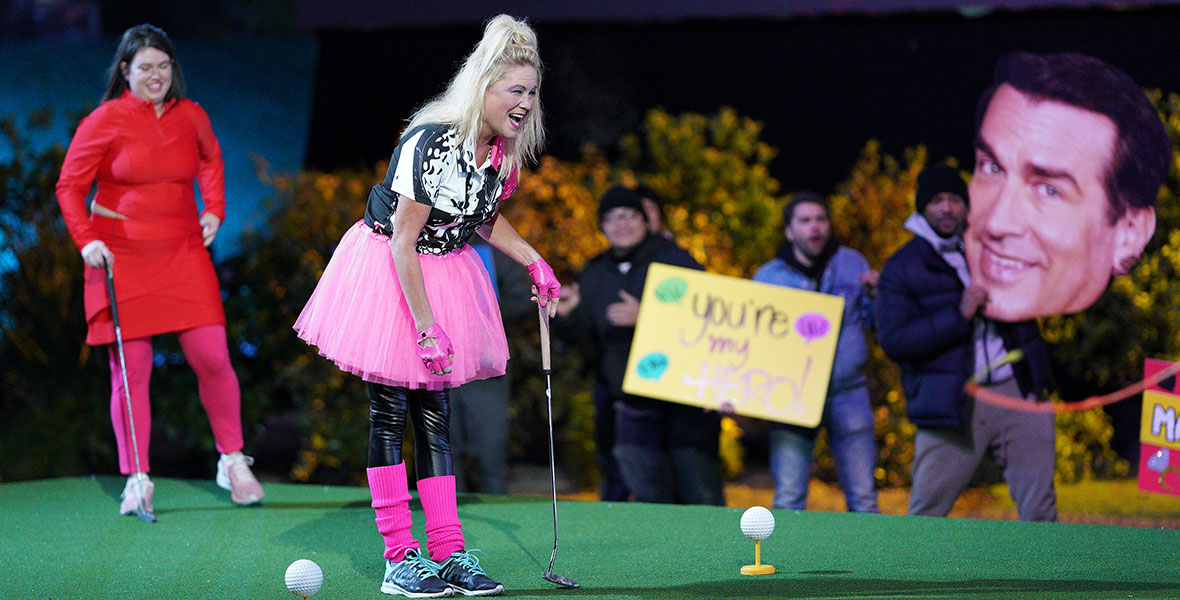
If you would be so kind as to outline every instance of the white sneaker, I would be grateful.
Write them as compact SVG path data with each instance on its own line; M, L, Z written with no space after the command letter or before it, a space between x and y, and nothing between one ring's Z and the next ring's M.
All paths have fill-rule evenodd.
M120 514L125 515L135 514L140 502L140 489L142 488L145 510L150 513L154 513L152 502L154 491L154 484L146 474L138 474L139 482L137 482L137 475L133 474L128 478L121 496Z
M253 464L254 459L238 451L230 454L222 454L217 465L216 483L224 489L231 491L231 498L234 503L241 505L248 505L260 503L265 495L260 484L255 477L249 467Z

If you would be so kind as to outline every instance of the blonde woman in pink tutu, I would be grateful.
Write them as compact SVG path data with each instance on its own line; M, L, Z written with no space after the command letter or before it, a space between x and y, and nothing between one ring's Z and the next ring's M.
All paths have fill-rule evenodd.
M495 293L477 253L466 242L476 232L529 270L536 301L554 314L561 288L551 268L499 212L499 203L513 193L522 162L536 157L544 137L539 92L541 67L535 31L524 21L501 15L488 22L482 38L443 93L415 112L393 153L385 179L370 191L364 218L346 232L294 327L300 337L343 369L364 378L369 387L371 432L367 473L378 530L384 539L386 566L381 592L416 597L501 594L505 588L486 574L466 548L457 508L448 437L449 389L472 380L504 375L508 351ZM414 426L418 492L424 512L428 554L423 554L411 533L410 497L401 447L407 416Z

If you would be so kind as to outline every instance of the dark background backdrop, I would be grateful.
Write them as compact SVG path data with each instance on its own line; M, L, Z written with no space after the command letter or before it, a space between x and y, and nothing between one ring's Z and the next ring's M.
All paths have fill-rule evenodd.
M878 138L888 154L925 143L933 161L950 155L969 168L976 97L989 83L995 59L1008 50L1075 51L1095 55L1121 67L1144 87L1180 93L1180 6L1166 2L991 1L965 10L946 0L896 2L856 0L562 2L558 0L510 3L491 8L481 2L324 2L320 0L197 0L185 3L0 0L0 70L22 74L0 85L5 114L15 108L12 99L53 81L92 100L101 92L101 72L124 28L149 21L171 33L185 62L194 98L209 108L228 157L258 153L282 170L369 167L391 153L400 129L414 108L438 92L479 38L482 21L499 9L534 20L547 66L542 94L550 134L549 153L572 160L586 142L611 150L622 135L636 131L649 108L710 113L725 105L765 123L763 139L779 150L771 170L787 190L812 189L825 193L846 177L865 141ZM1117 405L1133 414L1115 415L1128 450L1136 441L1138 403ZM260 214L265 189L252 196L235 184L242 222ZM59 113L82 108L76 93L54 96ZM218 259L233 257L229 228L218 243ZM65 127L54 132L63 145L69 141ZM0 247L0 269L11 268ZM234 139L252 128L261 135ZM272 160L285 150L291 161Z
M975 100L988 83L995 60L1007 50L1074 51L1096 55L1125 70L1144 87L1180 92L1180 55L1174 42L1180 29L1180 4L1174 1L994 0L962 5L954 0L652 0L579 2L559 0L519 0L498 5L462 0L411 3L392 0L197 0L181 3L85 0L0 0L0 41L34 39L112 39L131 25L149 21L168 30L183 51L196 40L260 39L312 35L318 50L310 119L290 123L306 133L306 168L369 167L390 154L406 118L424 101L437 94L478 39L483 20L501 11L530 18L538 31L547 68L542 92L550 135L549 154L574 159L585 142L610 151L623 134L635 131L648 108L710 113L725 105L765 123L765 140L780 150L771 170L787 189L828 190L845 177L865 140L880 139L886 152L898 154L906 147L926 143L934 160L953 155L964 165L970 159ZM243 55L240 60L254 68L259 87L286 88L291 76L280 65Z
M865 140L879 138L886 152L899 153L907 146L926 144L933 159L951 155L970 165L975 105L980 92L989 84L994 63L1006 50L1075 51L1096 55L1126 70L1141 86L1180 92L1180 55L1174 42L1180 29L1180 7L1129 10L1045 10L968 18L955 13L830 16L820 18L646 22L536 23L546 67L542 94L550 137L548 153L574 159L585 142L612 149L621 135L635 130L649 107L710 113L725 104L765 123L764 139L780 150L771 170L788 190L808 188L824 192L846 176ZM306 159L308 167L367 166L389 155L406 118L426 99L438 93L480 35L480 24L370 30L323 29L317 32L320 49Z

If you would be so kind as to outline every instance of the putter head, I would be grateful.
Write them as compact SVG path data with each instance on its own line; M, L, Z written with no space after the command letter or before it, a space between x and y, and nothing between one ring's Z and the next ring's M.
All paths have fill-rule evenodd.
M542 574L543 579L550 582L567 589L578 588L579 584L574 580L570 578L555 574L550 571L547 571Z
M149 512L141 506L137 508L135 514L142 522L152 523L156 522L156 517L153 513Z

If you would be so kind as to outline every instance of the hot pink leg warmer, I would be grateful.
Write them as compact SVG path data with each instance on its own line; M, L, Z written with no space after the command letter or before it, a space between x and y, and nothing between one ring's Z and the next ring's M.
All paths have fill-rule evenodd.
M395 465L369 468L366 471L372 497L372 506L375 510L377 528L384 540L385 549L384 557L389 560L399 561L403 559L406 550L420 546L411 534L412 516L409 507L409 495L404 462Z
M448 475L420 479L417 484L420 500L424 508L428 550L432 561L441 562L455 552L465 549L465 542L457 512L457 501L454 475Z

